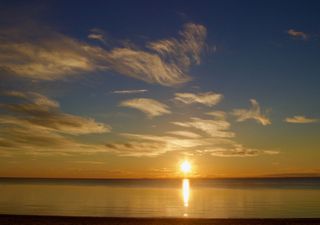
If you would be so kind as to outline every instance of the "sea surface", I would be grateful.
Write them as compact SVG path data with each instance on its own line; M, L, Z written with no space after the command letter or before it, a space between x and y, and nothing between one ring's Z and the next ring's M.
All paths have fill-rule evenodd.
M145 179L90 180L78 179L2 179L0 181L0 214L47 215L86 216L131 217L179 217L202 218L320 218L320 178L280 178L258 179L162 179L155 180Z

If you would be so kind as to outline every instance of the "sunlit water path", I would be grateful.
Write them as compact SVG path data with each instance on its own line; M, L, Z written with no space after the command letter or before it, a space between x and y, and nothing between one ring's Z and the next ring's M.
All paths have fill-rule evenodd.
M27 179L22 180L16 179L0 179L0 214L58 215L87 216L115 216L138 217L187 217L210 218L251 218L288 217L292 218L307 217L320 217L320 179L311 178L291 179L236 179L202 180L185 179L179 180L73 180Z

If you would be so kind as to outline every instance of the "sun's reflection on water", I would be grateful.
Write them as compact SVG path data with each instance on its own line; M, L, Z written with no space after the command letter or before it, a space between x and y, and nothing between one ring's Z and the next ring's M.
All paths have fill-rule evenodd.
M182 194L184 206L185 207L187 208L189 205L190 190L190 186L189 179L183 179L182 182Z

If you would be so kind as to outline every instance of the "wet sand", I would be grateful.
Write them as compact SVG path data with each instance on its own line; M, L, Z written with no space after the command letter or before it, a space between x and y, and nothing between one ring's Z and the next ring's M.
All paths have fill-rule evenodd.
M69 225L73 224L78 225L143 225L320 225L320 219L202 219L180 218L125 218L103 217L73 217L51 216L34 216L0 215L0 224L3 225L56 225Z

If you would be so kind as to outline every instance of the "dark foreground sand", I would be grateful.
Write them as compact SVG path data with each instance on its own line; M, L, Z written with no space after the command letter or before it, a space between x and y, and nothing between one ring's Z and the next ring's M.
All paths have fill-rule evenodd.
M19 224L28 225L69 225L73 224L80 225L99 225L97 224L106 225L320 225L320 219L202 219L164 218L110 218L88 217L66 217L44 216L22 216L4 215L0 215L0 225L15 225Z

